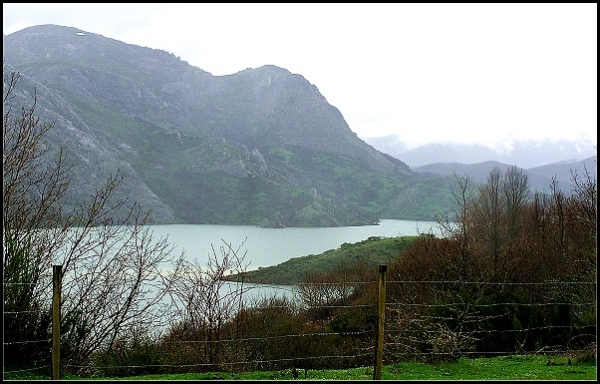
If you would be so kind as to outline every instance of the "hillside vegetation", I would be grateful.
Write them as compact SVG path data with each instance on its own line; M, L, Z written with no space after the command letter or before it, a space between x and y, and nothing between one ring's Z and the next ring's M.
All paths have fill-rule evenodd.
M346 269L359 265L363 268L376 271L379 265L391 263L401 256L404 249L412 243L416 237L412 236L400 237L382 237L374 236L356 243L344 243L337 249L332 249L317 255L310 255L292 258L278 265L266 267L259 267L258 269L230 276L227 280L236 281L243 281L249 283L280 284L289 285L305 281L308 276L317 271L321 273L344 273Z
M154 223L225 224L259 225L265 227L370 225L381 219L431 220L450 211L452 178L446 176L431 178L412 171L406 164L376 150L355 135L338 109L328 103L317 87L300 75L272 65L246 70L227 76L214 76L166 52L127 44L92 33L78 36L79 29L52 25L44 25L24 29L4 37L4 70L21 72L21 87L10 103L16 107L30 103L35 91L41 121L56 125L46 138L49 146L64 148L73 182L65 198L65 207L73 210L97 189L106 178L119 170L125 179L115 198L138 202L152 212Z

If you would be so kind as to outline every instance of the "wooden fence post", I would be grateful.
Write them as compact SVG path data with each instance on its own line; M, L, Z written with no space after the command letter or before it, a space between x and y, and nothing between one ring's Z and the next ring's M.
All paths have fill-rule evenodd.
M61 292L62 269L62 265L53 265L53 289L52 312L52 380L59 380L60 354L60 314Z
M381 380L382 363L383 353L384 322L385 318L385 305L386 283L386 275L387 265L379 265L378 292L378 324L376 338L376 350L374 371L373 376L373 380Z

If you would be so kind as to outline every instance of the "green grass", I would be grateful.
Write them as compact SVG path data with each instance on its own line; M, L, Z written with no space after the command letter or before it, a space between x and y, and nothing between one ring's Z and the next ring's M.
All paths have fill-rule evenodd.
M327 272L339 269L341 265L352 266L360 262L364 267L376 269L380 264L390 263L401 256L406 246L412 244L417 236L404 236L402 237L371 237L365 240L351 244L345 243L336 249L331 249L317 255L311 255L292 258L280 264L261 268L257 270L248 271L243 274L245 282L264 284L280 284L289 285L304 281L307 271L314 271ZM232 275L229 279L237 281L241 280L240 275Z
M432 364L411 362L405 362L387 365L383 366L381 380L596 380L597 376L596 362L581 362L576 359L572 359L573 365L567 365L567 357L519 355L501 357L472 359L463 358L456 362L452 362ZM292 380L291 369L276 371L260 371L236 373L219 372L201 373L147 375L127 377L96 377L91 380L201 380L214 379L237 380ZM331 370L308 370L305 375L304 370L299 370L299 380L371 380L373 376L373 367L360 367L351 369ZM15 380L49 380L49 372L45 373L33 371L4 375L4 379ZM61 380L85 380L87 379L62 373ZM547 366L548 359L553 363Z

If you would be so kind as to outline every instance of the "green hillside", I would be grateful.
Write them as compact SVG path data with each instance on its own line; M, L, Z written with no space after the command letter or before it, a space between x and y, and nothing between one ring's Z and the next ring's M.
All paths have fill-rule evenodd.
M357 137L346 122L341 111L329 104L316 87L299 74L271 65L246 70L227 76L215 76L191 65L164 51L127 44L92 33L78 36L79 29L52 25L44 25L24 29L4 37L5 72L16 71L22 73L23 87L13 102L15 109L32 102L35 89L41 120L56 123L48 144L65 148L75 179L68 200L74 205L103 182L108 170L127 169L127 186L122 195L141 202L156 213L155 223L222 224L240 224L280 227L370 225L381 219L434 220L436 216L450 212L453 178L445 176L433 177L414 172L404 163L378 151Z
M256 270L248 271L241 275L231 275L230 281L242 281L250 283L279 284L295 284L303 281L308 272L316 272L323 273L346 267L351 267L358 264L367 269L372 268L375 272L380 264L387 264L401 256L404 249L414 241L415 236L393 237L384 237L374 236L356 243L344 243L339 248L329 250L317 255L310 255L292 258L278 265L266 267L260 267Z

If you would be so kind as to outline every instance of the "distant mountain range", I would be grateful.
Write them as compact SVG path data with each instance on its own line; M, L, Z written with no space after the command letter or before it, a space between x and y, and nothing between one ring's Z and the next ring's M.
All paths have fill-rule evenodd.
M597 143L586 141L552 140L547 139L516 141L506 144L505 148L497 149L482 145L476 144L437 143L424 145L409 149L402 141L401 136L397 135L390 135L382 137L364 138L365 142L382 152L386 153L402 161L413 168L436 163L450 163L473 164L489 161L494 161L505 164L512 165L525 169L566 161L571 162L582 161L597 154Z
M404 150L405 146L398 135L385 136L387 137L368 138L364 140L381 151L401 160L411 167L415 172L437 175L449 175L468 176L478 183L485 183L490 172L495 168L505 171L510 167L515 166L523 170L528 177L528 181L532 190L546 193L550 192L550 184L554 178L561 189L567 193L571 191L575 175L582 176L586 171L593 176L597 175L596 152L596 143L561 140L561 141L542 140L536 141L520 141L512 143L510 151L501 152L489 147L481 145L464 145L452 143L439 143L424 145L408 150Z
M349 127L340 111L329 104L316 87L302 76L274 66L249 69L227 76L214 76L164 51L136 46L70 27L43 25L25 29L3 37L5 76L12 71L21 72L21 82L13 100L14 110L32 103L34 92L37 96L37 112L41 121L56 124L47 137L49 146L64 147L71 165L72 186L65 202L73 207L91 196L110 174L120 170L125 178L116 198L129 198L152 210L155 223L238 224L268 226L337 226L371 224L383 219L433 220L437 215L451 213L455 181L444 166L416 169L408 167L435 163L441 151L422 153L430 161L418 164L379 141L362 141ZM538 171L541 185L555 171L547 169Z
M582 161L566 162L561 162L528 169L522 169L527 177L530 188L535 191L547 193L551 191L550 185L554 179L561 190L567 193L572 191L574 177L584 177L586 170L590 175L595 177L597 173L596 155ZM435 175L449 175L468 176L478 183L485 183L491 171L496 168L504 172L509 168L514 166L493 161L488 161L474 164L446 163L436 163L413 168L416 172L427 173Z

